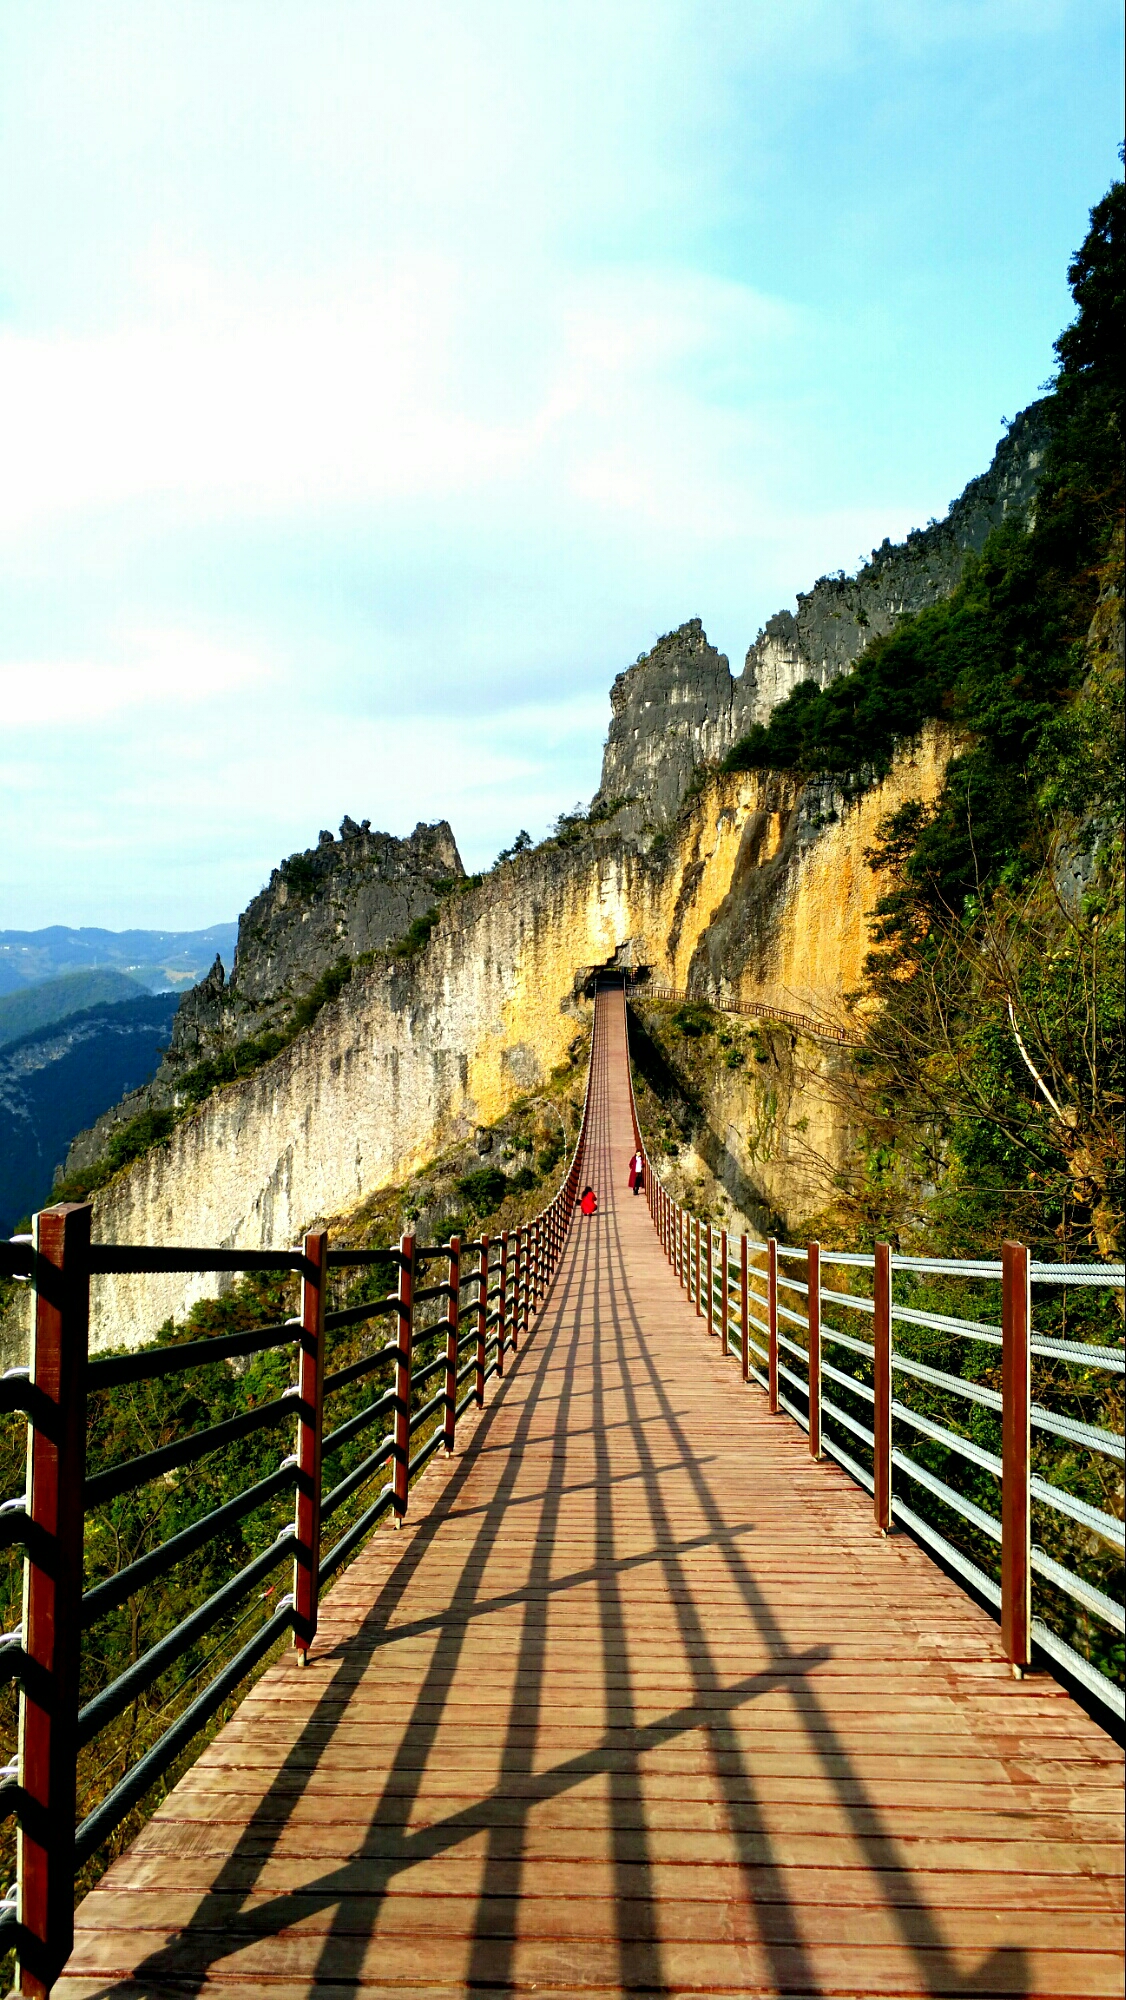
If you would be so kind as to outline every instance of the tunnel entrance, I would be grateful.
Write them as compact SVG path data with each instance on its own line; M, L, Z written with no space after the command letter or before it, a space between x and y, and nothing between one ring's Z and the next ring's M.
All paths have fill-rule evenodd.
M641 960L639 941L628 939L616 946L612 954L600 963L584 965L576 969L574 984L574 997L591 998L599 986L622 985L632 986L649 983L652 968Z

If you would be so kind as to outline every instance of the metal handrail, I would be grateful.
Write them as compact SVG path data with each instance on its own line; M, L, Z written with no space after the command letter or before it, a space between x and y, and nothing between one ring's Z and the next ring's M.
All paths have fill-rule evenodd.
M1031 1357L1114 1374L1124 1372L1122 1349L1036 1334L1032 1322L1032 1284L1123 1287L1122 1264L1044 1264L1019 1245L1006 1244L1000 1260L906 1257L881 1244L872 1251L834 1251L729 1236L692 1216L662 1184L642 1135L630 1074L634 1146L642 1151L649 1209L663 1249L710 1334L721 1334L724 1354L741 1354L743 1382L765 1388L771 1412L784 1411L808 1433L812 1456L830 1455L873 1496L877 1528L886 1534L897 1521L911 1530L1001 1612L1003 1640L1015 1672L1026 1670L1035 1644L1121 1720L1126 1713L1122 1689L1033 1613L1033 1580L1039 1577L1115 1631L1122 1631L1122 1610L1105 1592L1032 1542L1030 1508L1032 1502L1080 1522L1113 1547L1123 1547L1123 1522L1030 1469L1031 1435L1058 1437L1073 1447L1121 1460L1125 1442L1119 1433L1069 1417L1032 1400ZM1002 1325L899 1304L891 1294L895 1274L1001 1281ZM892 1345L893 1322L1001 1347L1003 1390L919 1361ZM1000 1454L893 1396L894 1377L973 1403L1001 1423ZM999 1585L893 1488L893 1468L1001 1549ZM895 1443L898 1424L999 1481L1001 1492L996 1516L963 1494ZM839 1293L822 1282L822 1264L873 1274L871 1293ZM824 1304L863 1315L873 1338L863 1340L822 1320ZM870 1411L868 1424L823 1392L828 1381ZM871 1471L844 1448L833 1426L862 1441L871 1456ZM825 1349L857 1356L863 1375L829 1359ZM805 1301L801 1313L779 1300L780 1290ZM803 1277L780 1269L782 1261L804 1265ZM803 1332L804 1345L783 1331L787 1324ZM767 1337L765 1350L752 1336L752 1327ZM802 1399L796 1403L782 1391L785 1382ZM792 1354L801 1373L781 1358Z
M713 1011L783 1022L799 1028L814 1038L825 1039L849 1046L859 1046L859 1040L834 1024L825 1023L799 1012L777 1007L768 1003L748 1001L737 1003L714 1001L691 995L684 989L650 985L646 982L626 982L627 995L682 1002L705 1006Z

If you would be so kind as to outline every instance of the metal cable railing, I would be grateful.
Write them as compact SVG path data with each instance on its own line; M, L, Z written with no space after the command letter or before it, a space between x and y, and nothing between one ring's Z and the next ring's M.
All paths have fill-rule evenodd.
M0 1412L27 1416L27 1491L0 1506L0 1547L23 1544L25 1555L21 1626L0 1636L0 1684L19 1684L18 1754L0 1775L0 1818L17 1818L17 1883L0 1907L0 1951L17 1950L23 1991L47 1993L72 1949L75 1874L177 1761L250 1673L288 1632L303 1661L316 1633L321 1589L384 1516L406 1517L411 1482L439 1449L453 1452L457 1425L524 1338L553 1277L569 1229L582 1165L590 1091L589 1069L581 1124L564 1178L546 1207L531 1221L490 1236L426 1247L406 1233L394 1251L332 1247L326 1230L310 1232L299 1250L266 1251L93 1245L90 1204L60 1205L35 1217L33 1242L0 1243L0 1275L30 1278L34 1289L31 1364L0 1376ZM91 1277L155 1272L254 1274L300 1280L300 1313L282 1324L98 1358L87 1351ZM283 1394L107 1467L88 1466L88 1399L103 1390L157 1381L219 1362L249 1361L275 1349L292 1349L296 1375ZM215 1453L293 1423L294 1447L267 1475L87 1588L84 1544L89 1528L116 1501L160 1481L177 1481ZM82 1704L81 1669L102 1620L272 1503L291 1495L294 1515L270 1542ZM198 1677L200 1643L220 1630L225 1636L202 1661L228 1656L80 1820L77 1809L79 1755L179 1662L188 1661L183 1687ZM376 1273L390 1264L397 1280L392 1294L328 1310L330 1273ZM335 1335L389 1323L390 1339L326 1372L326 1350ZM375 1393L334 1424L328 1414L333 1398L364 1383ZM292 1587L273 1602L269 1578L292 1563ZM332 1540L327 1524L361 1497L365 1503ZM261 1603L270 1606L234 1651L230 1645ZM377 1439L356 1463L340 1463L370 1433Z
M858 1046L857 1038L835 1024L818 1020L809 1015L763 1002L748 1001L734 1002L714 1001L691 995L687 990L627 980L625 989L628 996L704 1006L710 1010L740 1016L784 1023L811 1037L850 1046Z
M1075 1370L1110 1379L1124 1375L1123 1347L1100 1340L1061 1339L1035 1330L1032 1288L1122 1290L1122 1264L1077 1265L1038 1263L1020 1243L1005 1243L1000 1260L902 1257L880 1243L869 1254L734 1237L690 1214L660 1183L641 1132L631 1085L635 1141L646 1162L646 1195L656 1231L679 1281L723 1353L739 1356L742 1380L764 1390L771 1412L784 1412L807 1433L813 1457L829 1453L873 1498L875 1525L882 1534L903 1524L999 1613L1006 1654L1018 1674L1031 1665L1034 1644L1119 1719L1126 1715L1122 1686L1059 1631L1073 1614L1094 1627L1103 1658L1126 1627L1121 1600L1082 1568L1099 1567L1088 1546L1118 1554L1125 1548L1121 1515L1073 1490L1090 1462L1124 1463L1123 1434L1033 1400L1034 1361L1068 1371L1063 1394L1074 1394ZM928 1309L905 1299L940 1281L973 1286L968 1313ZM985 1358L967 1375L906 1350L897 1328L911 1341L937 1336L943 1361ZM1049 1624L1036 1610L1036 1596L1043 1592L1072 1609ZM1034 1523L1055 1522L1060 1547L1054 1555L1033 1538ZM1000 1321L971 1315L974 1304L999 1292ZM838 1289L824 1283L823 1270L844 1273L858 1289ZM1120 1478L1103 1482L1103 1496L1122 1504ZM983 1379L999 1350L1000 1385ZM1045 1443L1069 1448L1047 1464Z

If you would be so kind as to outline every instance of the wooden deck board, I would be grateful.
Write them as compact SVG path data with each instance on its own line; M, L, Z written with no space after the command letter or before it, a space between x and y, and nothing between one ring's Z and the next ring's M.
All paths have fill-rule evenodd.
M867 1500L832 1463L812 1464L803 1437L721 1359L661 1256L645 1205L624 1188L630 1133L621 997L602 996L587 1171L602 1201L594 1223L578 1223L534 1334L479 1418L463 1424L454 1460L430 1464L401 1533L379 1532L330 1593L308 1670L289 1657L270 1669L124 1856L84 1902L60 1999L266 1992L275 2000L385 1992L441 2000L462 1992L833 1994L1099 1994L1121 1991L1121 1752L1048 1675L1011 1680L994 1625L906 1536L876 1537Z

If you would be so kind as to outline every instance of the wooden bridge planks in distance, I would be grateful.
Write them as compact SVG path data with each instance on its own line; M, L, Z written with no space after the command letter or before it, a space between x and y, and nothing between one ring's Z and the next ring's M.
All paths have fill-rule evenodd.
M644 1204L625 1189L631 1140L622 996L601 994L588 1173L602 1204L593 1223L580 1220L534 1334L449 1462L434 1463L418 1486L402 1533L380 1532L329 1595L309 1669L278 1663L78 1911L78 1942L59 1996L259 1992L275 1995L484 1991L849 1994L1096 1994L1121 1991L1121 1752L1047 1674L1013 1682L993 1623L907 1537L872 1533L869 1502L832 1463L812 1463L802 1434L735 1381L668 1271Z

